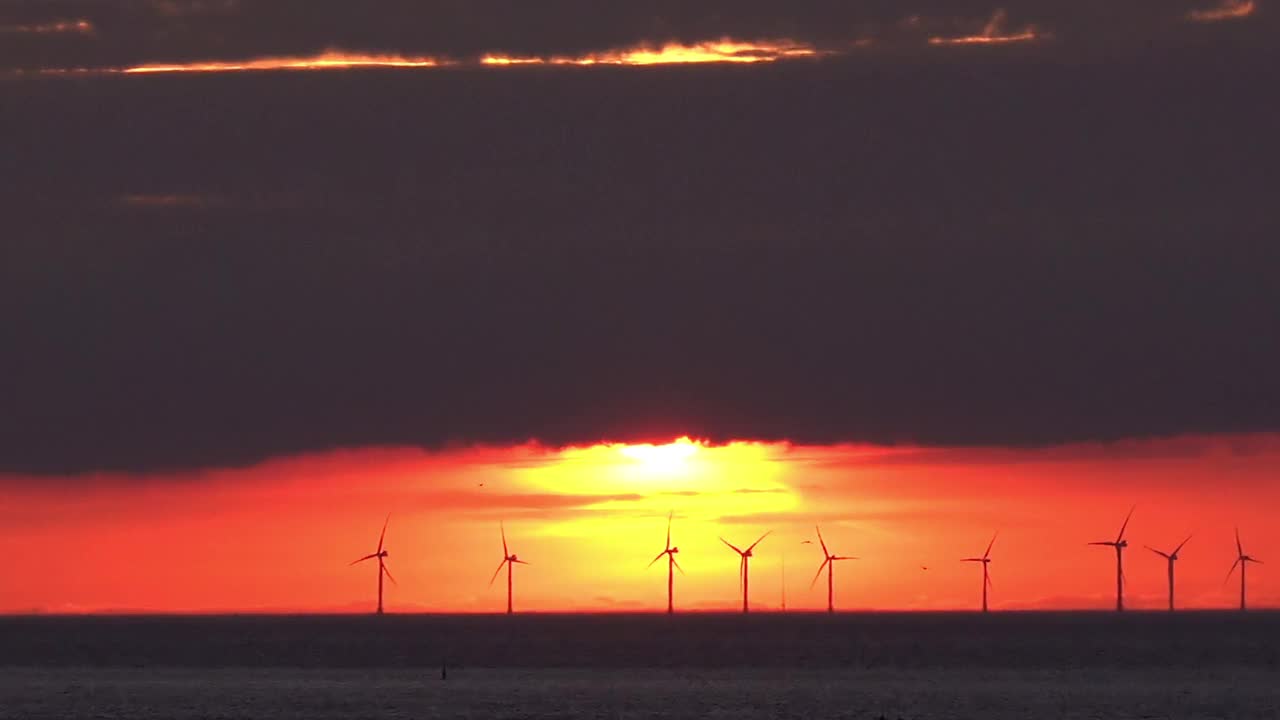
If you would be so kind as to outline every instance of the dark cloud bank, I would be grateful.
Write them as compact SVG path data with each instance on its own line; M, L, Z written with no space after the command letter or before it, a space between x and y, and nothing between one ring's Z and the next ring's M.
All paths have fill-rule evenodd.
M777 0L623 0L605 3L596 0L141 0L7 0L0 8L0 28L47 28L70 21L86 21L93 32L7 33L0 47L0 68L96 67L276 55L304 55L335 47L353 51L434 55L470 59L489 52L535 55L576 54L639 44L688 43L729 36L745 39L786 38L824 48L846 48L854 39L871 38L887 46L917 43L929 34L976 33L997 10L1005 12L1009 27L1033 25L1054 36L1056 44L1079 51L1128 52L1193 41L1197 32L1186 19L1190 13L1248 0L819 0L788 2ZM1263 46L1274 43L1278 22L1262 0L1254 0L1257 9L1247 23L1233 23L1233 42Z
M278 453L370 444L541 441L561 443L663 436L1020 445L1172 433L1276 429L1280 424L1280 253L1276 250L1277 52L1263 45L1208 40L1075 62L1051 61L1013 49L948 54L944 59L851 60L741 68L377 72L8 81L0 115L3 233L0 243L0 470L55 472L238 464ZM1103 3L1079 2L1080 19L1102 12ZM724 22L751 22L750 4Z

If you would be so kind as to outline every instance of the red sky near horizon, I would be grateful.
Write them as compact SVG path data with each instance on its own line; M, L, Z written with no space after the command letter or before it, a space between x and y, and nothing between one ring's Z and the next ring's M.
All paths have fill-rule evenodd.
M1167 550L1193 532L1177 568L1180 607L1231 608L1238 602L1238 581L1223 582L1235 556L1233 528L1239 524L1247 553L1266 561L1280 557L1280 538L1269 518L1279 499L1280 433L1135 441L1029 450L812 447L746 442L713 447L681 440L665 446L601 446L556 450L532 446L430 452L406 448L347 450L272 460L252 467L137 476L111 475L52 478L0 477L8 501L0 511L0 550L9 564L0 588L0 612L368 612L375 605L376 565L347 566L374 549L384 517L390 512L388 567L399 582L385 590L388 612L499 612L506 604L504 583L486 584L502 558L497 525L504 520L512 550L532 564L516 567L516 609L531 611L659 611L665 608L665 567L645 565L662 549L667 511L675 511L673 538L688 576L676 576L676 605L685 610L733 610L739 601L736 557L717 537L742 545L771 529L751 565L752 607L770 611L782 605L784 573L787 609L824 609L825 583L809 588L822 556L811 541L818 522L833 552L863 558L836 567L837 609L916 610L975 609L980 599L981 568L958 559L981 554L994 532L992 609L1106 609L1114 604L1114 555L1086 542L1113 539L1129 507L1136 504L1125 561L1129 607L1157 609L1165 604L1165 566L1144 544ZM1280 578L1260 564L1248 575L1251 607L1280 607Z

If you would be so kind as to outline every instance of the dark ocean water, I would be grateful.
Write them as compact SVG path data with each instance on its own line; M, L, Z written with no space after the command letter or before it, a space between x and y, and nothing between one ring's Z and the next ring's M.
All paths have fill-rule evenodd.
M1174 616L1137 613L1120 617L1104 614L775 615L593 616L182 617L16 618L0 619L0 718L517 717L656 717L1077 718L1278 718L1280 614L1187 613Z

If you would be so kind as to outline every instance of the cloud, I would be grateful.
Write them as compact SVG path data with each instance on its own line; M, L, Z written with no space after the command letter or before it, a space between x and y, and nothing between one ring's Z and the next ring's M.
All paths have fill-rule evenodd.
M1219 22L1229 20L1239 20L1251 17L1257 9L1257 4L1255 0L1223 0L1220 4L1212 8L1191 10L1185 15L1189 21L1202 23L1211 22Z
M1200 44L1091 55L1086 63L1020 62L1020 51L931 53L922 38L979 32L995 8L979 2L772 4L591 4L574 23L552 22L554 1L483 15L497 4L436 5L388 2L383 13L341 3L165 4L5 2L0 24L23 25L83 16L98 30L92 38L5 38L2 64L121 65L228 57L306 57L333 45L404 57L476 56L500 46L513 55L542 57L724 37L786 37L819 49L866 35L908 34L929 59L904 62L890 55L736 67L454 70L181 78L169 75L5 82L15 111L0 118L0 132L25 139L5 155L14 183L0 200L7 231L0 249L0 376L7 378L0 424L0 471L54 473L241 465L278 455L366 446L570 445L692 437L924 447L1022 447L1280 429L1280 343L1266 330L1280 322L1270 177L1279 157L1264 71L1275 59L1265 13L1210 31L1181 21L1193 3L1003 3L1005 28L1042 27L1065 49L1104 29L1133 39L1132 25L1207 38ZM537 453L511 462L539 466Z
M0 25L0 35L34 34L32 35L67 34L90 35L94 33L94 27L92 23L86 20L57 20L28 24Z
M572 0L548 0L532 5L516 0L477 0L469 2L386 0L373 9L349 2L317 4L300 0L275 0L269 3L161 0L10 0L0 12L0 26L47 28L72 17L92 27L101 42L53 47L29 43L0 48L0 68L122 68L148 65L239 64L262 58L306 58L334 49L354 55L424 57L476 62L483 58L512 60L593 59L597 62L634 60L667 48L683 48L685 57L716 55L723 59L753 60L800 52L844 51L867 42L886 47L924 43L931 37L944 44L965 37L991 42L1051 35L1062 45L1131 46L1139 35L1147 47L1171 32L1169 17L1211 20L1252 15L1252 0L1230 0L1219 9L1204 10L1199 0L1132 0L1119 6L1106 0L1017 0L996 4L986 0L875 0L863 3L783 2L776 0L714 0L694 4L655 0L603 4ZM1007 19L1013 33L990 27L979 33L986 18ZM789 38L791 50L775 43Z

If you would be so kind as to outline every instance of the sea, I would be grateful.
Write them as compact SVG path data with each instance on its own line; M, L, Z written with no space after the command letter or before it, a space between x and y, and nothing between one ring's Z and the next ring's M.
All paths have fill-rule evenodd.
M1280 718L1280 613L1175 613L810 614L800 613L636 615L136 616L0 617L0 718L47 719L492 718L758 718L972 719L1105 718Z

